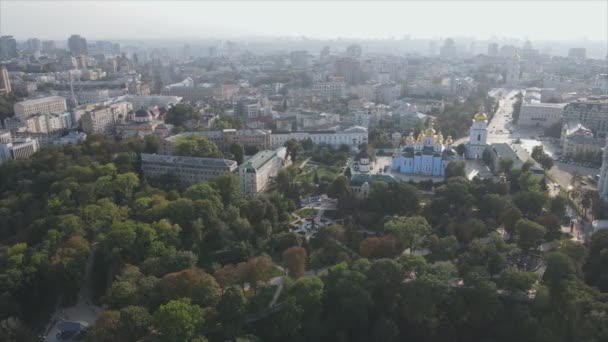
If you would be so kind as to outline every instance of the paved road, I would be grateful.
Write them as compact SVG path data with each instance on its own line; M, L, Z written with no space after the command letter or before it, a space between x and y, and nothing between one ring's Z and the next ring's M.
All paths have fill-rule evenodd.
M56 336L59 331L57 327L58 323L63 320L78 321L82 321L88 323L90 327L95 321L97 317L104 309L93 304L91 300L92 296L90 292L90 282L97 243L93 243L87 262L84 277L85 280L79 292L77 304L72 307L61 309L54 313L48 327L45 341L56 342L70 341L66 340L57 339Z

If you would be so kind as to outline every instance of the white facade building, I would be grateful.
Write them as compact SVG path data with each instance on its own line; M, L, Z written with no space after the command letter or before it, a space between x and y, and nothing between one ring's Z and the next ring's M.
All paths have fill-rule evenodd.
M567 103L523 103L521 107L518 123L519 126L532 126L548 128L553 125L561 122L563 110Z
M251 195L257 194L265 190L271 182L273 178L277 175L281 168L288 165L287 153L285 147L281 147L275 150L268 150L260 151L247 161L240 166L238 171L241 185L241 189L243 193Z
M27 159L30 157L40 149L38 139L34 138L26 138L24 139L17 139L11 142L4 144L0 144L0 163L8 160L15 159Z
M342 131L330 131L308 132L296 132L272 134L271 139L271 146L275 149L284 145L287 140L294 139L298 141L303 141L309 139L315 144L325 144L334 147L338 147L341 145L347 145L354 149L358 148L360 144L368 142L368 132L366 128L358 126L354 126Z
M237 162L233 160L178 156L173 156L141 153L142 169L145 177L150 178L157 178L165 175L169 173L173 173L183 185L189 186L233 171L237 169Z
M466 155L467 159L482 159L483 153L487 146L487 126L488 120L483 105L479 107L479 111L474 117L472 126L470 130L470 136L469 141L466 146Z
M65 98L58 96L52 96L43 98L28 100L24 101L15 103L14 106L15 117L25 117L34 114L43 114L58 113L67 111L67 106Z

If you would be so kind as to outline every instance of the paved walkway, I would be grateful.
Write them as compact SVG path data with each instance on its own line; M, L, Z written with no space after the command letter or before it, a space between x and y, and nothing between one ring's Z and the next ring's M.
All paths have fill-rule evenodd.
M91 300L92 296L90 292L90 282L97 243L93 243L93 245L87 261L84 278L85 278L78 295L78 300L75 306L63 309L58 309L53 315L46 330L45 341L53 342L66 341L64 340L57 339L56 335L59 334L58 323L65 320L87 322L89 326L93 325L97 317L104 309L93 304Z

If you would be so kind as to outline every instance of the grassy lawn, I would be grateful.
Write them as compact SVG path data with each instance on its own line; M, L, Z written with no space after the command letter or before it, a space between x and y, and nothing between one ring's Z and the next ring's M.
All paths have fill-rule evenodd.
M296 214L301 217L308 217L316 215L316 214L318 211L317 209L307 208L303 208L293 212Z

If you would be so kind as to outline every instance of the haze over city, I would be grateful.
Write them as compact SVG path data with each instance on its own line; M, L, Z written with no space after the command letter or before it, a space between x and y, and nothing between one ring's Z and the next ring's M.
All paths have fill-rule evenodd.
M315 1L0 1L0 341L5 342L408 342L589 342L608 341L608 1L349 1L345 0Z
M61 39L75 31L92 39L222 38L240 36L281 36L321 38L399 38L406 34L416 38L433 38L458 36L487 39L493 36L537 40L569 40L573 39L606 40L608 34L605 19L608 8L607 1L373 1L236 1L229 1L26 1L1 1L0 6L0 33L22 37L37 36L44 39ZM55 22L54 18L62 18L61 25Z

